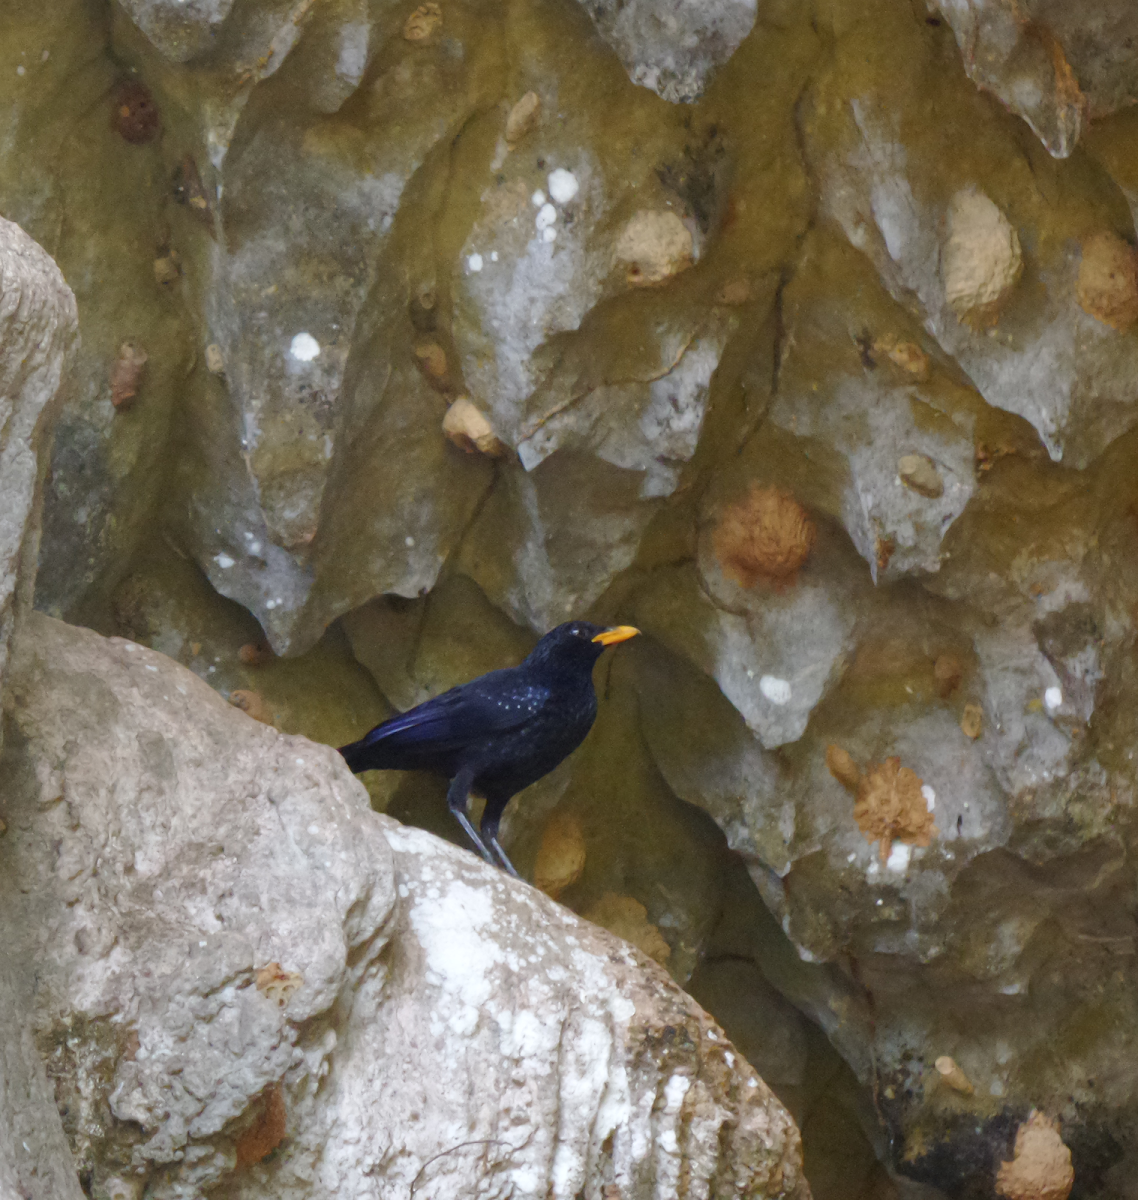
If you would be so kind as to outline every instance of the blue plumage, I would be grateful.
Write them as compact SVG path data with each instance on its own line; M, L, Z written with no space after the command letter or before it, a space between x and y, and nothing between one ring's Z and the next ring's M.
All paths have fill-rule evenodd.
M427 770L452 780L447 804L485 858L494 863L491 846L508 872L516 874L496 837L501 815L512 796L550 771L580 744L593 724L597 709L591 669L605 647L633 636L638 632L628 625L607 629L585 622L569 622L546 634L519 667L494 671L448 691L378 725L363 738L339 750L353 772L375 769ZM487 799L478 837L465 811L472 789Z

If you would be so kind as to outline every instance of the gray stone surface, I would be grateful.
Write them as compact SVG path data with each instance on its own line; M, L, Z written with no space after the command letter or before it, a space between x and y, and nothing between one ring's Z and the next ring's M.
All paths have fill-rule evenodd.
M351 0L111 5L62 0L0 17L0 98L12 120L0 152L0 207L47 247L76 293L84 340L55 440L37 597L51 613L149 643L289 732L336 744L440 690L517 659L549 625L576 616L640 624L645 637L603 658L596 675L602 715L586 745L506 814L510 849L528 870L556 818L577 827L585 866L560 897L571 909L625 913L679 982L698 978L724 909L760 893L776 919L746 950L748 971L720 971L717 1002L745 1014L755 971L832 1040L863 1087L858 1141L842 1134L813 1053L778 1066L799 1100L822 1200L876 1187L840 1165L870 1142L893 1169L955 1194L991 1190L999 1140L1033 1106L1058 1116L1087 1194L1123 1197L1138 1156L1133 1003L1135 616L1138 134L1132 4L1041 0L831 0L717 4L443 1L435 8ZM771 578L742 568L716 537L724 511L743 512L735 544L753 550L767 534L739 501L764 488L787 492L817 536L797 569ZM453 832L438 782L394 772L366 781L376 804L441 833ZM860 785L892 757L929 845L884 838ZM491 429L479 454L447 441L442 422L460 397ZM144 139L125 139L120 87L144 85L159 119ZM115 407L110 375L127 341L149 356L131 405ZM81 1076L90 1092L116 1044L94 1039ZM947 1092L933 1063L952 1055L975 1087ZM843 784L826 763L831 744L850 756Z
M1138 74L1131 51L1134 37L1138 35L1138 15L1125 0L1093 0L1076 8L1057 0L1029 0L1028 4L1008 0L931 0L930 8L944 14L956 37L966 70L973 81L1021 116L1055 157L1068 157L1090 121L1131 105L1138 99Z
M1075 298L1080 253L1074 238L1040 238L1040 225L1077 205L1076 193L1042 196L1029 168L1009 168L1000 181L1001 203L1019 212L1019 237L1035 245L1030 277L1011 288L996 321L976 328L953 310L946 294L943 266L950 197L969 185L976 167L965 160L947 166L953 182L938 187L935 201L927 185L931 173L938 176L946 169L935 134L902 141L897 116L870 96L835 96L826 117L828 149L818 157L824 212L839 224L851 244L871 259L887 289L900 304L914 308L926 330L959 365L988 404L1012 412L1030 422L1053 459L1083 468L1138 419L1125 382L1135 372L1135 343L1086 313ZM980 146L997 131L984 128L992 116L976 113ZM944 108L960 107L956 120L966 121L966 99L945 95ZM1080 222L1088 232L1097 213L1083 211Z
M30 612L41 531L42 490L47 469L52 423L62 403L64 384L78 344L75 299L50 256L15 224L0 218L0 474L0 696L8 691L11 648ZM13 970L9 935L0 939L0 1167L0 1194L37 1200L79 1200L82 1193L44 1069L31 1036L29 982Z
M364 793L331 750L253 722L223 702L191 673L137 644L70 627L36 613L22 631L7 709L13 732L5 761L2 928L11 964L26 987L34 971L34 1028L59 1098L68 1102L68 1133L79 1166L107 1194L124 1178L152 1198L187 1195L220 1185L240 1196L402 1196L411 1186L442 1198L506 1184L516 1196L601 1196L610 1186L633 1198L688 1194L808 1197L793 1122L717 1026L658 969L626 945L458 849L369 811ZM250 1129L281 1101L286 1116L263 1162L250 1158Z
M695 0L632 0L626 4L615 0L581 0L602 36L614 48L633 83L647 87L672 103L697 101L715 70L730 57L754 25L757 7L756 0L716 0L712 3L700 3Z
M40 510L53 420L63 400L62 388L79 340L74 297L50 256L15 224L0 218L0 345L4 346L0 367L0 684L4 676L13 632L21 610L30 607L40 540Z

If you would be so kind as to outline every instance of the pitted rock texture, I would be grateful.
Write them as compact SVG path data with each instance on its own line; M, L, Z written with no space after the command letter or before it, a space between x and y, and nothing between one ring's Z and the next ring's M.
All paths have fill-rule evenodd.
M1138 73L1131 50L1138 28L1138 15L1129 4L1115 0L1093 0L1076 10L1056 0L932 0L929 7L942 13L954 31L968 75L1024 119L1053 156L1068 157L1090 121L1131 105L1138 99Z
M72 1119L72 1146L79 1170L99 1176L141 1172L152 1195L175 1195L216 1184L232 1170L235 1140L263 1091L293 1072L299 1082L322 1070L335 1039L328 1024L331 1010L378 961L395 901L390 855L382 832L328 750L283 735L238 713L189 673L130 641L105 639L34 613L25 625L6 703L15 742L7 771L4 943L37 978L33 1020L38 1043ZM281 1006L257 988L257 972L274 963L300 976L299 989Z
M336 744L359 736L384 715L521 656L541 632L570 616L639 624L645 636L601 662L597 729L578 754L506 813L505 838L526 868L555 812L578 820L585 864L560 898L579 912L634 912L676 980L697 979L722 920L725 856L737 854L806 975L780 969L778 987L831 1038L864 1087L858 1127L892 1169L952 1193L991 1192L1014 1130L1033 1108L1058 1121L1079 1179L1114 1200L1138 1161L1138 1089L1125 1069L1138 1024L1130 999L1137 686L1137 155L1132 6L1121 2L837 0L718 3L445 0L403 7L360 0L91 4L60 0L0 26L14 69L0 73L11 129L0 150L0 206L44 243L76 291L85 342L57 429L37 590L42 608L161 649L280 728ZM811 530L785 572L758 570L763 531L722 525L753 494L790 495ZM874 822L826 765L835 744L865 769L897 759L908 815ZM365 781L376 804L442 834L454 833L437 781L391 772ZM831 1127L809 1113L822 1180L841 1180ZM945 1091L935 1061L954 1060L973 1091ZM275 653L256 664L239 651L265 637ZM278 1113L272 1090L258 1101L267 1129ZM775 934L747 962L762 976Z
M4 678L12 635L20 610L31 605L39 543L42 494L53 420L62 398L61 389L78 345L75 299L54 262L20 227L0 218L0 370L0 685Z
M75 299L52 259L18 226L0 218L0 697L9 684L10 653L18 630L31 610L39 542L43 486L48 466L52 422L58 412L78 342ZM12 968L8 938L0 938L0 1177L0 1193L37 1200L79 1200L82 1194L44 1069L32 1038L26 982Z
M374 813L334 752L251 721L228 706L191 674L155 652L32 614L21 632L6 708L12 736L4 763L2 942L32 1009L35 1037L56 1090L77 1167L99 1193L125 1186L155 1198L191 1195L219 1185L239 1196L403 1196L411 1188L454 1198L506 1188L515 1196L710 1197L747 1194L808 1200L794 1123L716 1025L663 972L631 948L463 852Z
M717 0L707 3L696 3L691 0L632 0L631 4L612 0L580 0L606 41L615 49L633 82L652 89L667 101L688 103L700 97L714 69L726 61L754 26L758 0Z

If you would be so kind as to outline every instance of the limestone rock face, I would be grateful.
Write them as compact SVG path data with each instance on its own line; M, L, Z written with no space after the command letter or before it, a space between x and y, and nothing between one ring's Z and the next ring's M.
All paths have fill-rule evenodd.
M717 0L711 3L694 3L690 0L632 0L631 4L612 0L581 0L605 40L614 48L633 82L649 88L671 102L692 102L702 94L714 69L727 60L753 27L758 5L756 0Z
M467 1196L479 1178L507 1179L517 1196L602 1196L609 1187L634 1198L688 1193L808 1198L793 1122L717 1026L656 967L629 947L457 849L371 812L360 789L332 751L249 720L159 653L33 615L20 637L6 712L12 729L5 767L1 933L10 970L32 1009L36 1045L47 1064L77 1167L100 1194L186 1195L219 1185L238 1196L397 1196L414 1186L437 1196Z
M78 342L74 297L51 258L18 226L0 218L0 554L0 697L9 689L12 646L17 632L30 613L41 528L42 491L48 464L52 422L59 408ZM81 1200L80 1188L41 1058L37 1053L29 1022L26 981L14 970L5 938L0 963L0 1192L43 1200Z
M930 7L944 14L958 41L966 71L978 86L992 93L1026 121L1051 154L1062 159L1071 153L1090 120L1116 111L1138 100L1138 70L1128 49L1138 30L1138 18L1131 5L1115 0L1096 0L1074 11L1070 6L1050 0L1032 0L1024 5L1011 0L934 0Z
M971 380L988 405L1007 410L1030 422L1053 459L1084 467L1136 419L1123 382L1135 368L1134 343L1093 318L1077 300L1081 252L1072 238L1057 232L1092 215L1062 184L1045 202L1029 169L1009 166L998 173L1002 191L995 197L969 189L1002 136L987 124L995 119L991 111L975 111L976 97L950 89L942 95L943 119L961 124L975 122L977 137L947 166L951 179L931 189L926 185L947 168L932 130L901 139L896 111L856 91L858 84L838 69L828 82L812 123L824 206L851 243L872 261L887 291L902 304L914 306L922 325ZM920 51L899 56L902 89L919 89ZM1023 267L1021 242L1034 244L1032 267ZM1014 227L1006 214L1008 207L1021 214ZM1045 225L1055 233L1038 237ZM1029 270L1031 284L1019 278Z
M4 678L13 631L20 611L30 606L39 546L40 511L52 422L62 397L61 389L78 344L75 299L50 256L14 223L0 219L0 344L4 349L0 367L0 635L0 685Z
M1138 1165L1134 897L1138 603L1138 125L1135 8L1128 0L761 0L435 0L58 1L2 14L0 209L45 245L75 293L83 336L55 431L36 596L44 610L170 656L251 715L258 746L300 733L333 746L473 675L518 662L547 628L572 617L638 625L644 636L606 653L596 668L599 720L585 745L504 815L510 855L570 908L634 937L681 985L702 986L780 1071L822 1200L928 1185L957 1198L991 1194L1033 1109L1069 1151L1078 1194L1123 1198ZM362 1012L371 947L295 965L250 916L247 937L270 948L230 974L266 1065L198 1126L188 1098L219 1060L197 1042L167 1119L146 1057L125 1058L122 1097L157 1188L209 1175L246 1187L253 1171L319 1174L310 1147L338 1141L320 1062L379 1036L348 1018L345 996ZM376 807L434 833L456 836L439 779L393 771L363 780ZM394 951L407 896L375 925L383 969L440 989ZM423 1140L405 1161L375 1153L405 1193L436 1186ZM322 971L337 1000L293 1026L288 1015ZM118 1052L98 1028L82 1079L106 1081L102 1058ZM500 1137L477 1115L485 1160L514 1172ZM786 1054L762 1046L759 1012L776 1013ZM224 1021L209 975L192 1004ZM515 902L496 883L485 888L494 921ZM597 1018L619 1046L632 1046L609 1005ZM100 917L64 936L100 948ZM331 902L325 916L345 946L350 917ZM31 552L20 516L4 552ZM290 856L300 891L317 868ZM261 995L284 1025L257 1024ZM0 446L26 466L26 437ZM414 874L410 833L395 856ZM848 1108L828 1087L840 1066Z

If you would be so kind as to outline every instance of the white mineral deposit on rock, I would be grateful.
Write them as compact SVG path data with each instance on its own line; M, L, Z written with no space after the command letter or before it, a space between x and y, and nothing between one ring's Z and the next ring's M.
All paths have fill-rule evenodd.
M467 257L467 267L471 273L477 273L482 270L484 264L482 255L478 253L473 253Z
M1063 703L1063 694L1061 689L1056 686L1051 686L1045 690L1043 699L1045 706L1049 712L1053 712L1061 707Z
M319 356L322 350L316 338L307 332L300 332L292 338L289 350L290 356L300 362L310 362Z
M761 692L771 703L782 706L790 701L792 694L792 688L789 681L770 675L763 675L759 681L759 687Z
M887 869L896 873L904 873L909 867L912 849L907 843L898 841L893 844L885 864Z
M572 172L564 168L556 168L546 177L550 196L556 203L565 205L575 198L579 190L578 180Z
M966 188L954 194L948 206L945 225L945 239L941 251L941 267L946 299L959 319L975 327L992 325L1022 274L1023 262L1019 239L1015 229L994 202L975 188Z
M661 283L691 266L693 262L693 241L691 233L677 214L671 211L641 210L630 219L618 236L615 248L615 258L626 265L628 281L634 285L643 286Z
M534 191L531 197L531 202L534 207L540 208L546 203L547 199L545 193L540 188Z
M542 231L551 226L557 221L557 211L553 204L547 202L540 207L535 219L535 225L538 231Z

